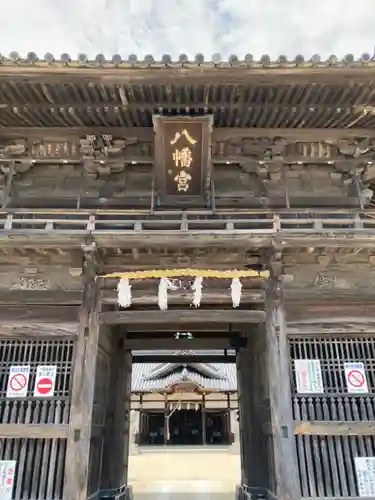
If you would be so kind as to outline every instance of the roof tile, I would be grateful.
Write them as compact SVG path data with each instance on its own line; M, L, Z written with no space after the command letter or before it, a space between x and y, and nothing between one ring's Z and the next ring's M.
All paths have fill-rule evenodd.
M157 68L180 67L185 65L189 67L207 67L226 68L230 67L257 68L282 68L289 67L310 68L314 66L325 67L369 66L375 65L374 57L367 53L363 53L358 59L352 54L347 54L342 60L334 54L330 55L324 62L319 54L315 54L311 57L307 58L299 54L293 58L289 58L285 55L280 55L275 61L266 53L257 61L252 54L248 53L242 57L232 53L226 61L217 53L213 54L211 58L207 58L200 52L190 59L186 54L180 54L177 60L173 60L170 54L164 54L159 61L153 55L148 54L141 58L134 54L129 55L127 59L123 58L120 54L115 54L108 60L104 54L98 53L92 60L85 54L78 54L77 59L73 59L69 53L62 53L58 59L48 51L43 58L39 58L35 52L29 52L24 58L16 51L11 51L8 58L0 54L0 64L5 66L12 65L38 65L42 66L46 63L57 65L67 65L71 67L94 67L99 65L104 68L127 68L131 67L142 68L153 67Z

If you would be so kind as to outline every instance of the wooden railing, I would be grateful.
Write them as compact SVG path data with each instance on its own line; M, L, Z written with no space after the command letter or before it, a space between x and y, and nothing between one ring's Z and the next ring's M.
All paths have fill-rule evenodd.
M62 232L84 234L90 233L123 232L127 233L140 232L185 232L192 231L201 233L206 231L231 232L249 232L261 234L284 232L310 232L371 231L375 230L375 211L358 212L346 210L310 210L277 211L265 210L241 211L218 211L214 213L206 211L193 211L189 212L173 211L151 213L139 211L116 211L52 210L48 211L34 210L11 210L0 212L0 232Z

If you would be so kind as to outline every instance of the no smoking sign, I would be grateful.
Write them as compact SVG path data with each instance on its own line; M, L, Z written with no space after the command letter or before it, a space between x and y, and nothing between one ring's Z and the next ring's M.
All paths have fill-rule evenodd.
M369 393L368 387L365 369L363 363L345 363L344 367L347 387L349 393Z
M7 391L6 398L23 398L27 396L30 374L30 365L11 365L10 370L7 387Z

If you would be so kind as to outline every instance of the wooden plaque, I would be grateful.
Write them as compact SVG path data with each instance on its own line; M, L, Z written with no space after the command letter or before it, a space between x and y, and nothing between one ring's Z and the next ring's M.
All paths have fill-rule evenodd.
M210 196L211 180L211 143L212 123L213 119L211 115L196 117L168 117L156 115L153 119L155 135L155 176L157 193L160 201L164 204L181 204L188 205L195 202L208 202Z
M173 393L192 393L199 392L200 388L200 386L193 382L187 381L182 381L174 384L173 384L167 388L167 391Z

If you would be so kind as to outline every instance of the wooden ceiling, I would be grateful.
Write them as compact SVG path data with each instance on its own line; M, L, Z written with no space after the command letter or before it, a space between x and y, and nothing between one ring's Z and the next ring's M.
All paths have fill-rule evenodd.
M261 61L232 59L231 63L206 63L197 57L195 62L154 62L152 58L141 62L123 61L116 63L99 58L95 61L72 61L66 53L61 61L49 58L50 63L30 56L25 61L13 52L11 59L0 58L0 127L151 127L153 114L182 115L214 114L214 127L267 128L343 128L372 129L375 124L375 62L364 58L358 62L348 57L343 62L333 57L322 63L318 58L305 62L300 59L289 61L282 56L274 63L265 57Z

